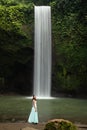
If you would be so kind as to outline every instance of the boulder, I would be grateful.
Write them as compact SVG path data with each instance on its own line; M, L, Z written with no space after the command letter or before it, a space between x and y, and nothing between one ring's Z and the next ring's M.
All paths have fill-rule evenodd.
M54 119L49 121L48 121L45 126L44 130L77 130L77 127L71 122L67 120L61 119Z

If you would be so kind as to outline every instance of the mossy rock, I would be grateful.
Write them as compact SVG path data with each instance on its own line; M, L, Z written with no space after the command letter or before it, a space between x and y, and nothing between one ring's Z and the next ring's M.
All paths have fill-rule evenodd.
M77 130L77 127L71 122L67 120L61 119L55 119L48 121L46 125L45 126L44 130Z

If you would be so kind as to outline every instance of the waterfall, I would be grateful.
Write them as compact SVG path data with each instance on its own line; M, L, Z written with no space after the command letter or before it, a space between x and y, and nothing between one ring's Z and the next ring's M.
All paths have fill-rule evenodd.
M34 94L39 97L50 97L51 95L51 52L52 54L51 49L51 7L49 6L35 6L34 11L35 11L34 15L35 13L35 37L34 50L35 48L34 57Z

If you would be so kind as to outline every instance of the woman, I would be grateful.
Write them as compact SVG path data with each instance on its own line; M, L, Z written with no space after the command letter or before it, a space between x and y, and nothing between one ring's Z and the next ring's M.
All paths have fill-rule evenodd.
M30 115L28 119L29 124L30 123L34 123L37 124L38 122L38 118L37 105L37 101L35 96L33 94L32 103L32 107Z

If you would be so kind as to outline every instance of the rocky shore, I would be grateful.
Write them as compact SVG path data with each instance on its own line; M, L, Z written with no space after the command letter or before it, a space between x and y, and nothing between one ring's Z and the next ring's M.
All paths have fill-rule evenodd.
M0 123L0 130L44 130L44 127L46 123L40 123L36 125L23 122L19 122L17 123ZM87 125L81 124L76 124L78 128L78 130L87 130Z

